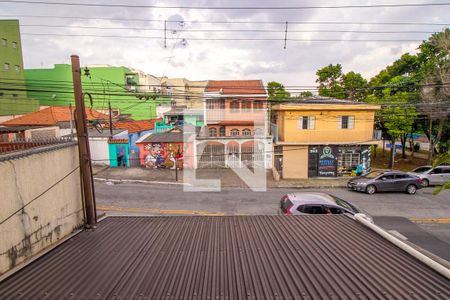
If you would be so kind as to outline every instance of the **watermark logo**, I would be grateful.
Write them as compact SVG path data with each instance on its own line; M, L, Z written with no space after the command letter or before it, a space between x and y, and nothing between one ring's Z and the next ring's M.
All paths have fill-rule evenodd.
M228 108L222 102L218 102L216 106L209 104L205 110L196 111L187 109L183 110L183 131L184 163L183 173L184 191L195 191L220 192L222 184L221 179L206 178L198 174L233 174L253 191L267 191L266 171L271 168L272 160L272 141L268 131L267 120L267 109L252 109L251 105L247 104L238 109L234 106Z

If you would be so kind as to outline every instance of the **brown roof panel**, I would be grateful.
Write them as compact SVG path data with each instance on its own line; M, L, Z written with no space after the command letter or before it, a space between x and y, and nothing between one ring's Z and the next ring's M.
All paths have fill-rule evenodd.
M133 133L145 131L154 129L155 127L155 123L163 120L161 119L150 119L148 120L128 120L118 121L114 123L113 124L113 128L120 129L127 129L130 134ZM108 127L109 129L109 125L107 125Z
M266 91L261 80L209 80L205 89L206 92L217 92L222 91L223 95L231 94L229 95L244 94L260 94L265 97Z
M0 294L2 299L216 299L450 299L450 281L443 277L367 228L346 216L340 215L317 215L313 216L296 216L164 217L108 217L100 223L95 231L82 232L0 283Z
M37 126L35 125L49 126L58 125L59 122L69 122L71 118L70 109L68 106L51 106L46 108L39 111L34 112L0 123L0 125L5 126ZM86 114L88 120L108 119L108 116L93 109L85 108ZM72 108L72 115L74 114L75 108Z

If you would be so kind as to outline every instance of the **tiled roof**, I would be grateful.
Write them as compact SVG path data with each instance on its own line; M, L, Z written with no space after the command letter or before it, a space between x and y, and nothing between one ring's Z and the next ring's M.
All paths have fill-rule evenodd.
M17 118L12 119L2 123L0 125L7 126L24 126L28 125L33 126L40 125L47 126L58 125L59 122L69 122L71 118L70 117L70 110L68 106L51 106L46 108L39 111L30 113ZM88 120L108 119L108 116L97 111L93 109L86 108L86 114ZM76 110L72 107L72 113Z
M205 299L434 299L450 299L450 281L366 227L345 215L313 215L309 216L245 216L207 217L203 216L157 217L109 217L100 222L95 230L80 233L0 283L0 294L2 299Z
M120 121L113 123L113 128L118 129L127 129L129 133L141 132L142 131L151 130L155 128L155 123L163 120L161 119L152 119L148 120L128 120Z
M252 95L261 94L261 96L266 96L266 91L261 80L209 80L206 87L205 92L218 92L222 91L222 95L239 95L250 94Z

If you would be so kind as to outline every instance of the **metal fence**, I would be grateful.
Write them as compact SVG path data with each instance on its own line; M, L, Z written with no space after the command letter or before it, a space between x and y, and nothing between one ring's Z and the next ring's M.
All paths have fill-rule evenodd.
M18 151L22 151L28 149L40 147L57 144L60 144L74 141L73 137L59 137L61 138L39 139L18 139L13 141L5 142L0 142L0 154L9 153Z

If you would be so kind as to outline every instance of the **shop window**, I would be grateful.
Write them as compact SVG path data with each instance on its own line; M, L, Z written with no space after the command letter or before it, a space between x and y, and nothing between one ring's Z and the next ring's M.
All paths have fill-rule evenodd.
M246 128L242 130L242 136L251 136L251 130L247 128Z
M357 167L360 162L360 153L339 153L337 159L338 175L347 175L351 174L353 170L357 168Z
M217 129L213 127L211 128L209 128L209 136L212 137L216 137L217 135Z
M240 103L237 101L232 101L230 104L230 111L233 112L239 112L240 108Z
M239 136L239 130L237 129L232 129L231 132L231 136Z
M352 129L354 126L354 116L338 116L338 128L341 129Z
M298 128L301 129L315 129L315 117L313 116L301 116L303 117L299 117L298 124Z

